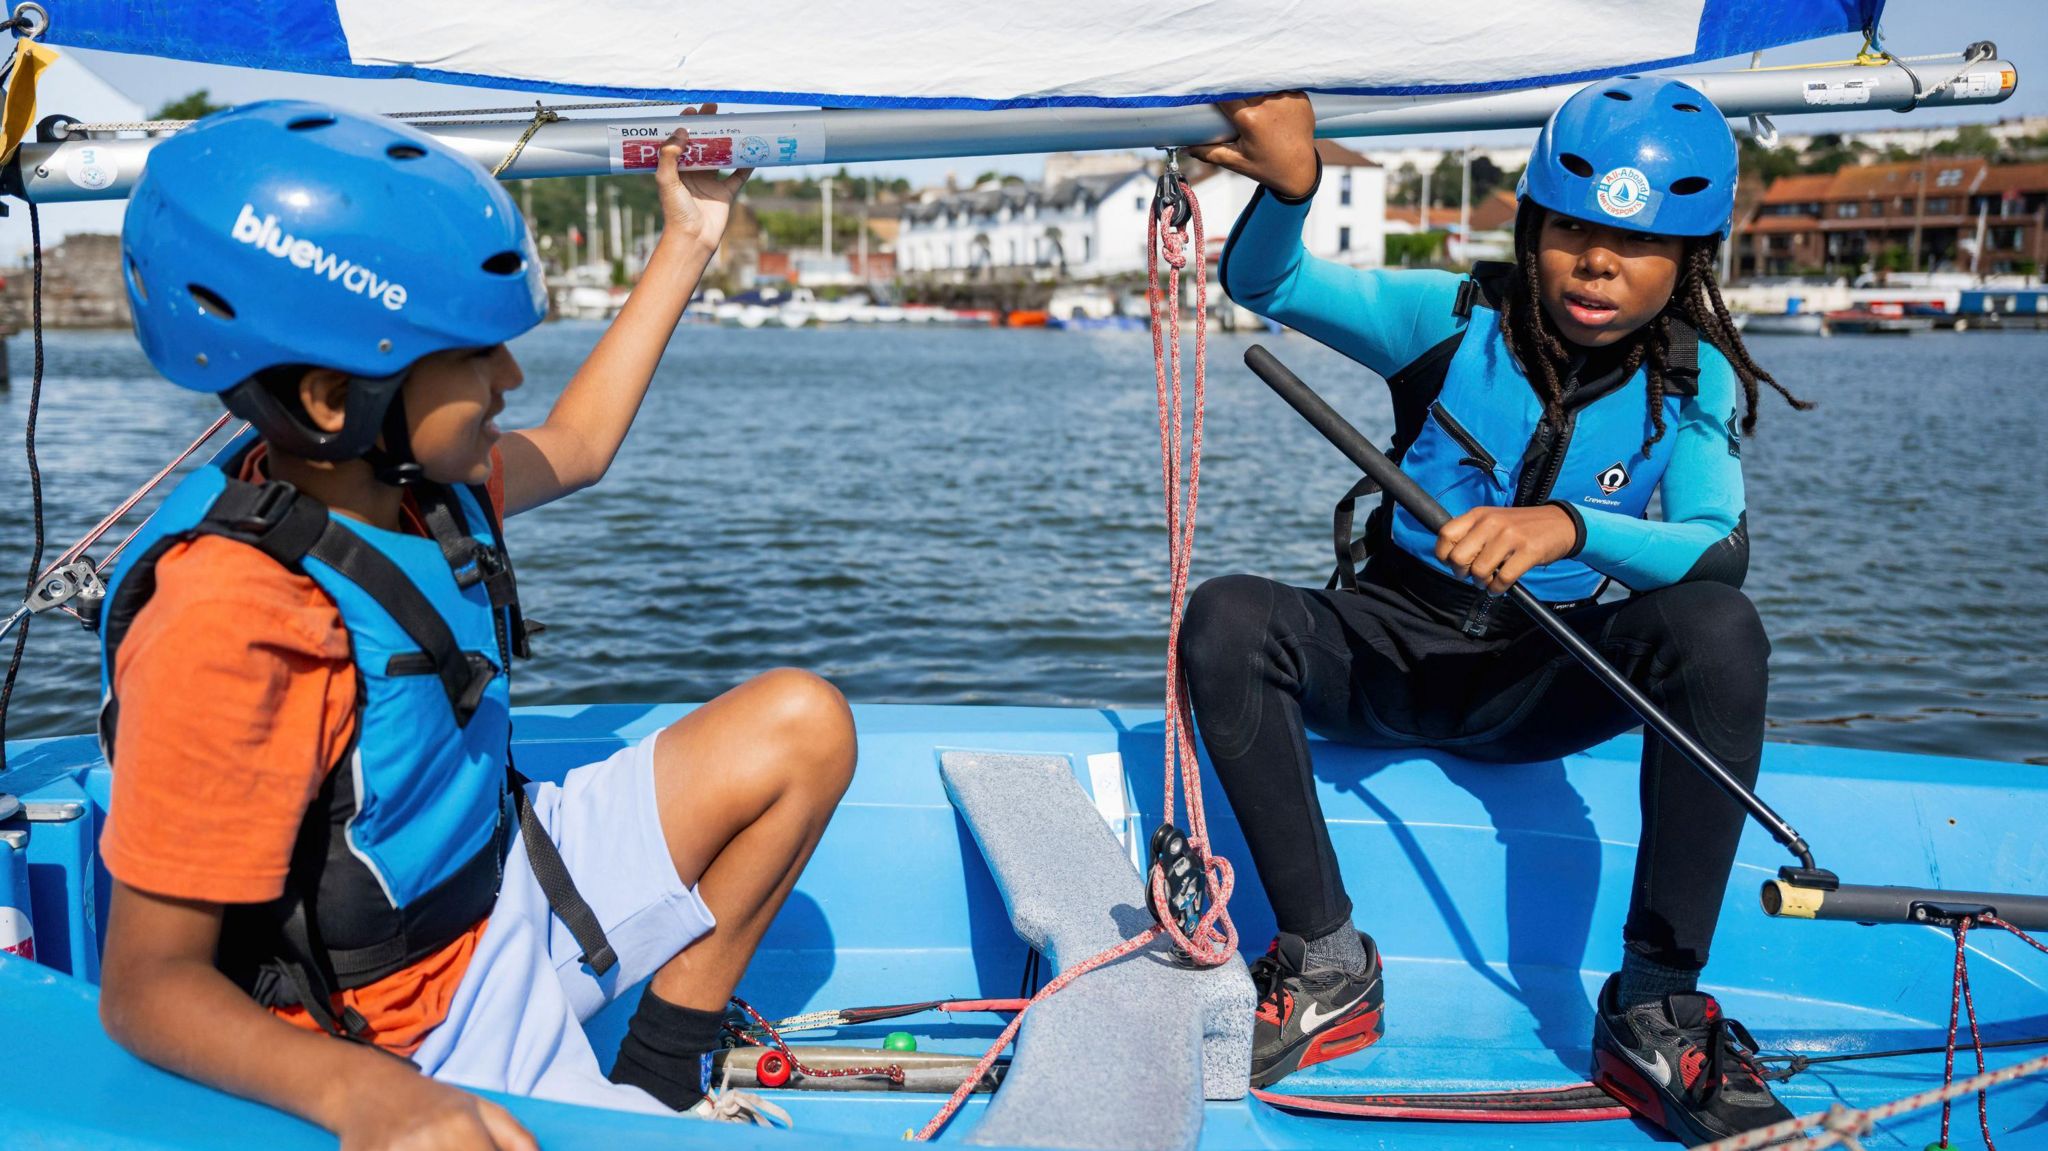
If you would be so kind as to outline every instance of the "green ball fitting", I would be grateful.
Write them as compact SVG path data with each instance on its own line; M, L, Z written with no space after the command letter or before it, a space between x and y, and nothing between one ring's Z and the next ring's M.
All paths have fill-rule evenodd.
M896 1031L888 1034L885 1038L883 1045L884 1050L900 1052L915 1052L917 1048L916 1038L910 1033L903 1031Z
M1938 1141L1927 1145L1924 1151L1956 1151L1956 1149L1944 1142Z

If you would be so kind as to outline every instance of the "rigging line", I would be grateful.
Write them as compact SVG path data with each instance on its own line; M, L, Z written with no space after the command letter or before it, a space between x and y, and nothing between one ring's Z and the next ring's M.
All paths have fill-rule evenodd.
M507 117L517 115L533 115L541 105L537 100L534 107L435 110L382 113L388 118L416 122L426 126L452 126L465 123L501 123L497 120L474 120L469 118L486 116ZM198 121L190 119L156 119L152 120L105 122L77 122L64 125L61 131L66 135L130 132L156 133L183 130ZM557 114L568 111L671 107L687 105L696 101L668 100L644 100L554 105L544 110ZM558 114L550 119L563 119Z
M25 588L25 598L34 593L45 547L45 529L42 484L36 448L36 433L44 373L43 318L43 257L38 206L31 200L28 204L33 256L32 304L33 375L26 421L25 446L32 498L33 550ZM20 618L13 648L0 689L0 774L6 771L6 726L7 712L22 660L32 617L25 615Z
M525 130L508 152L490 172L494 178L500 177L518 158L536 133L543 124L558 121L563 118L554 110L546 108L536 100L532 119Z
M1772 1070L1765 1077L1773 1081L1784 1081L1813 1067L1829 1064L1876 1059L1945 1053L1946 1045L1932 1045L1923 1047L1816 1055L1793 1053L1762 1054L1755 1058L1760 1063L1781 1063L1787 1065L1781 1070ZM1985 1041L1982 1045L1986 1050L2048 1045L2048 1035Z

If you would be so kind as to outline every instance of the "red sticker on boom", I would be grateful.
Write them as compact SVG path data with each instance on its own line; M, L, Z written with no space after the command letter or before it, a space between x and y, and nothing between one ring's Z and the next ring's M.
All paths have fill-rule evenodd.
M733 139L729 137L692 138L684 147L682 166L694 168L732 167ZM621 165L624 170L651 170L657 166L661 147L667 142L665 137L660 139L629 139L621 141Z

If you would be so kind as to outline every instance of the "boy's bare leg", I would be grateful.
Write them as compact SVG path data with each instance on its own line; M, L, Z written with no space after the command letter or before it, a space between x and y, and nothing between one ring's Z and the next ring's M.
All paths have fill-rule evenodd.
M654 994L676 1006L722 1012L771 920L782 906L851 779L857 751L851 713L838 691L826 681L802 670L780 669L762 674L711 701L661 733L655 746L655 793L670 851L682 882L697 884L718 925L661 968L649 983Z

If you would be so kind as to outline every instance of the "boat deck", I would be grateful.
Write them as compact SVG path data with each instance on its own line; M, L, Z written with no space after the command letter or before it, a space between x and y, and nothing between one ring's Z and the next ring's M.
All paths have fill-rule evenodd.
M1617 962L1637 832L1635 737L1623 737L1562 761L1509 767L1316 744L1322 800L1362 925L1387 955L1388 1036L1371 1050L1291 1077L1277 1089L1301 1093L1467 1090L1548 1085L1585 1078L1593 991ZM1017 994L1026 959L972 838L948 802L935 769L939 749L1065 754L1113 828L1144 834L1158 821L1161 730L1157 711L861 706L861 766L844 805L740 991L771 1018L827 1007ZM1 1125L52 1146L324 1146L323 1136L297 1121L149 1069L113 1046L98 1027L90 950L69 941L95 939L103 875L43 913L44 897L65 893L64 855L89 846L90 813L71 824L37 824L38 948L59 970L0 959ZM2038 823L2048 776L2026 765L1772 745L1761 790L1813 843L1822 864L1858 881L2039 891L2048 862ZM1751 827L1728 896L1708 985L1769 1049L1822 1053L1940 1044L1946 1027L1953 942L1943 930L1769 920L1756 908L1756 884L1777 869L1783 851ZM1297 1117L1242 1100L1208 1104L1200 1147L1632 1147L1659 1143L1652 1131L1630 1120L1556 1125L1426 1124ZM776 1092L797 1122L796 1134L691 1128L684 1137L841 1147L899 1137L937 1109L934 1096ZM519 765L531 776L552 777L677 718L685 707L606 706L523 709L517 719ZM1975 998L1987 1039L2048 1034L2048 960L2014 939L1972 934ZM1795 1111L1884 1102L1939 1082L1940 1055L1812 1068L1780 1090ZM518 1100L513 1107L548 1147L674 1146L678 1129L661 1120ZM9 789L103 805L107 780L88 739L16 744ZM922 1049L979 1053L1000 1025L992 1016L929 1016L800 1038L878 1046L887 1031L913 1031ZM1220 799L1211 805L1212 831L1241 874L1233 911L1249 951L1257 952L1273 928L1237 830ZM2037 1080L1993 1092L1994 1133L2048 1147L2048 1084ZM1865 1145L1916 1149L1935 1139L1937 1111L1893 1125ZM597 1050L608 1059L630 1010L615 1005L588 1025ZM978 1100L947 1131L952 1142L972 1132ZM1959 1133L1974 1127L1974 1106L1962 1106ZM2031 1051L1991 1053L1997 1067Z

